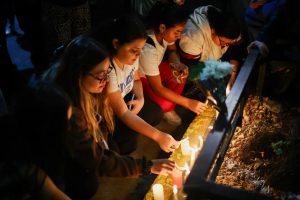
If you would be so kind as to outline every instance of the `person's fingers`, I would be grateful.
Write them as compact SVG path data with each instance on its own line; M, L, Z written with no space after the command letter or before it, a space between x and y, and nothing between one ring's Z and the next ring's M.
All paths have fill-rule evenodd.
M174 168L174 167L167 164L164 164L162 165L163 169L167 170L168 172L172 172Z
M199 114L205 111L208 107L207 105L203 104L199 106L197 110L198 111L198 115Z
M264 56L268 55L269 51L267 47L263 46L262 45L261 51L263 55Z
M168 160L168 164L172 166L173 167L175 167L175 162L170 160Z
M167 153L172 152L176 150L176 147L173 145L171 145L168 149L169 152Z
M172 145L171 147L170 145L170 149L173 151L178 148L176 145Z
M254 43L250 43L247 47L247 51L249 54L251 50L254 46Z
M247 53L250 53L251 48L248 46L247 49Z
M166 171L162 171L161 170L160 175L167 176L168 176L168 173Z
M163 172L167 175L172 173L174 168L165 168L165 167L161 169L161 172Z

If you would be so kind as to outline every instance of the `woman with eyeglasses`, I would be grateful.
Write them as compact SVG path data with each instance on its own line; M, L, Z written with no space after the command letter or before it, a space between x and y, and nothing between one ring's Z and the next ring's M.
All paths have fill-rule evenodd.
M225 12L213 6L209 5L207 6L199 7L195 9L193 13L189 17L185 29L182 34L179 44L180 54L183 61L189 65L197 63L197 61L206 61L209 59L217 60L221 59L226 52L230 46L236 44L241 38L241 27L238 19L232 14L228 12ZM230 88L231 88L235 80L238 70L238 64L237 57L233 55L230 55L229 60L234 66L229 83Z
M121 154L131 154L137 147L137 132L152 139L158 143L162 150L169 152L173 151L178 146L178 142L169 134L162 132L152 126L158 125L162 118L162 113L157 104L146 98L144 99L143 89L138 70L138 62L141 51L145 44L147 37L146 30L141 20L134 16L127 15L116 19L105 29L105 33L101 32L102 28L98 33L94 34L97 39L103 41L106 45L110 52L111 57L110 62L111 71L109 75L108 95L110 104L117 116L117 127L114 136L117 148ZM149 106L152 108L151 112L147 112L144 108Z
M143 174L153 173L166 175L172 171L175 165L173 161L161 159L149 161L144 158L140 159L135 159L128 156L121 156L110 149L110 141L115 128L113 117L113 112L108 99L107 93L108 73L111 71L109 58L105 48L92 38L85 36L80 36L73 39L66 48L58 64L57 71L54 80L70 97L73 103L70 129L66 135L67 147L69 149L70 159L68 162L68 170L66 170L66 193L73 199L89 199L96 191L99 184L97 176L130 177L136 177Z

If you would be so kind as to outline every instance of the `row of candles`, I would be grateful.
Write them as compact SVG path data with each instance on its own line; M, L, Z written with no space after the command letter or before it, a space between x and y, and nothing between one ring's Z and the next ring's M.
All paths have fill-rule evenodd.
M173 188L173 200L179 200L184 199L183 195L184 194L180 192L186 179L189 175L190 174L190 170L193 166L195 162L197 156L202 148L203 144L203 138L204 137L200 136L198 137L199 141L197 147L192 147L190 146L190 142L188 137L185 138L180 141L181 152L184 158L189 158L187 163L185 163L183 167L178 166L176 162L176 167L174 170L172 174ZM164 189L162 184L154 184L152 187L153 196L154 200L164 200Z

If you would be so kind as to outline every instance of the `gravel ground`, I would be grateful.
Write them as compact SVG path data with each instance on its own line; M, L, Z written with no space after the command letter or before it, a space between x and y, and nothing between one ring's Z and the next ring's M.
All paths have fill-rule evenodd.
M300 129L300 107L286 107L281 104L266 97L249 96L244 110L241 128L237 127L228 150L225 157L217 178L215 182L237 188L263 193L277 199L300 199L300 177L300 173L300 153L299 149Z

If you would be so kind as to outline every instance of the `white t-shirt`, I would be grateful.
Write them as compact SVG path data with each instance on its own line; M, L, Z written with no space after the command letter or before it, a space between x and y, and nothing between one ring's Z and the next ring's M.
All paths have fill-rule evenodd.
M215 60L219 60L226 51L227 51L228 47L224 47L222 48L214 43L211 37L211 29L207 17L207 11L211 6L205 6L201 7L197 7L194 11L189 17L186 24L185 29L182 34L179 43L180 48L187 54L196 55L200 55L199 61L207 61L209 58Z
M156 46L146 43L141 52L141 54L139 60L139 72L141 77L146 76L144 75L152 76L156 76L160 74L159 69L159 65L161 62L168 45L172 45L163 40L163 44L161 45L156 39L154 32L149 32L148 36L152 39L155 45Z
M115 92L119 90L123 98L125 96L132 90L134 82L134 74L138 69L138 60L132 65L124 65L124 68L122 69L116 65L116 64L113 60L113 64L110 65L113 67L113 68L109 75L109 83L108 92L111 93Z

